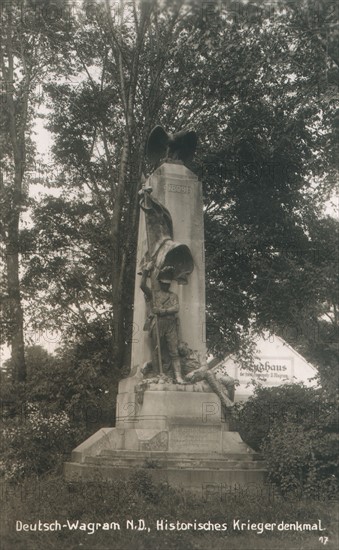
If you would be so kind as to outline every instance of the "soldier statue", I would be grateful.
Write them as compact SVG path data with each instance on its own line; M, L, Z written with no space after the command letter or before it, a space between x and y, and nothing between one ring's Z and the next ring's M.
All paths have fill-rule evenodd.
M157 279L158 283L158 290L151 290L147 284L147 280L151 273L152 265L148 264L143 270L140 286L144 294L148 308L148 316L143 330L149 330L151 341L152 365L153 373L162 374L162 366L165 362L166 355L168 355L170 360L170 364L176 383L180 384L184 383L181 372L181 364L179 354L178 320L179 305L178 296L170 290L174 268L170 266L165 266L160 272Z

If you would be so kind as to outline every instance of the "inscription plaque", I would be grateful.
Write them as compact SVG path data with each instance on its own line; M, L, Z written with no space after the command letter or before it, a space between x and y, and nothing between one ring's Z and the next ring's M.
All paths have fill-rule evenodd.
M169 433L170 437L169 447L171 451L174 451L186 453L200 453L221 452L221 431L219 426L191 426L173 425Z

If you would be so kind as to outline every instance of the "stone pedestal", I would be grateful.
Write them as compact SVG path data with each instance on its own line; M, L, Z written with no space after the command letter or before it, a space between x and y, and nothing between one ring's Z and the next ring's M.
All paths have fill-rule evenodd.
M172 390L145 390L142 404L137 402L135 393L119 394L118 416L115 428L103 428L79 446L72 453L71 462L65 464L65 478L72 481L125 479L136 468L148 468L154 480L166 482L173 486L190 490L198 494L203 494L207 487L218 495L221 488L252 484L263 484L266 476L264 464L260 459L241 439L238 433L229 431L228 423L222 417L220 399L210 391L193 391L174 385ZM131 381L127 379L120 384L127 386Z

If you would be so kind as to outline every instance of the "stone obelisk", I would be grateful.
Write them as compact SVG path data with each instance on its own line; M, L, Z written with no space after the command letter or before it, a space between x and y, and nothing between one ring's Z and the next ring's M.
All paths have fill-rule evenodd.
M180 321L180 338L198 353L202 364L206 362L205 315L205 286L204 241L202 189L201 183L195 175L182 164L164 162L147 180L145 188L152 187L152 196L167 208L172 215L174 240L188 246L192 254L194 265L193 271L188 277L187 284L180 285L174 280L170 288L178 295L180 307L179 317ZM137 254L137 271L135 283L132 355L132 372L136 372L151 357L149 339L147 333L143 329L146 316L146 309L144 297L140 289L140 283L139 266L147 251L147 243L145 223L145 216L141 212L139 224L139 232Z
M176 250L186 248L193 262L184 281L174 276L171 285L171 291L176 294L179 302L178 325L178 342L186 345L194 354L201 368L206 365L204 233L202 186L196 175L185 166L184 161L193 157L196 145L196 136L194 131L183 131L173 136L169 135L161 128L157 126L150 135L148 146L148 155L150 159L160 164L144 184L144 193L150 190L149 194L157 204L159 210L158 217L171 217L169 235L162 237L151 252L149 249L149 230L153 231L156 242L156 233L162 234L167 221L156 219L148 220L145 212L140 212L137 254L137 262L135 286L131 376L119 383L117 426L125 422L127 417L131 417L131 410L135 410L139 425L146 429L157 426L167 430L168 422L177 418L189 420L201 418L203 405L207 396L202 392L190 396L194 388L188 383L183 387L179 387L174 378L169 384L161 380L146 380L143 385L142 367L152 358L152 343L148 332L143 329L148 312L144 296L140 289L140 267L146 257L159 263L159 255L163 260L162 250L166 248L166 240L176 244ZM220 421L220 409L217 396L211 392L209 400L215 404L216 415L215 420ZM185 264L185 259L178 254L171 255L167 263ZM140 386L144 385L144 391L140 400Z

